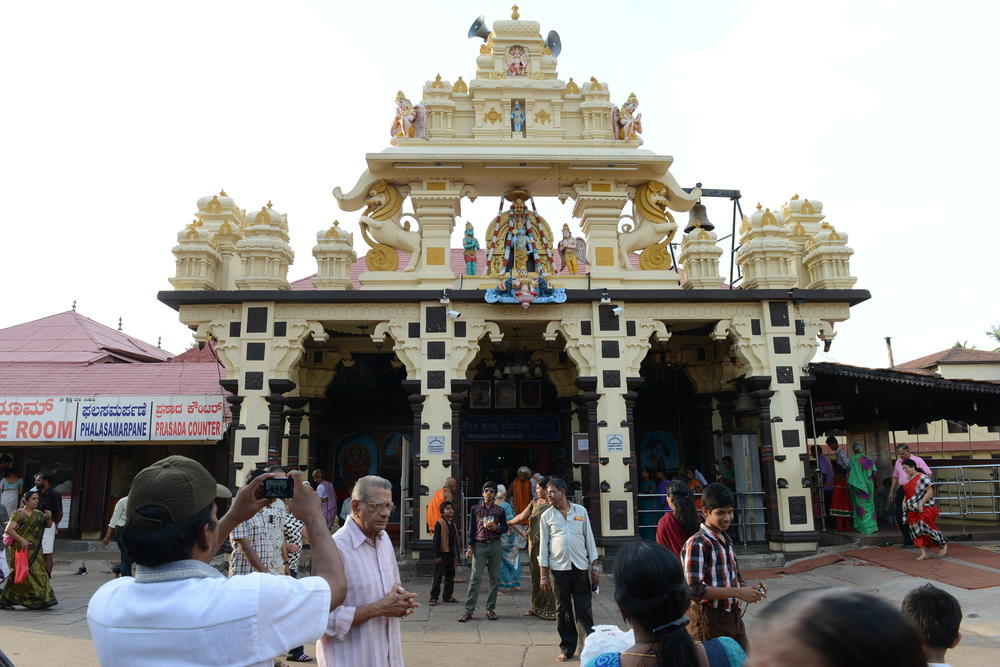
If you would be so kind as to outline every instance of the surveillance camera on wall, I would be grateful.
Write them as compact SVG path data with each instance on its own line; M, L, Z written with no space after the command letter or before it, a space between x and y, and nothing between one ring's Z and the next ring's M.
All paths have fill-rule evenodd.
M449 310L447 311L446 312L447 316L452 319L457 319L461 317L461 313L459 311L453 310Z
M611 311L616 317L621 315L624 311L624 307L619 305L612 308Z

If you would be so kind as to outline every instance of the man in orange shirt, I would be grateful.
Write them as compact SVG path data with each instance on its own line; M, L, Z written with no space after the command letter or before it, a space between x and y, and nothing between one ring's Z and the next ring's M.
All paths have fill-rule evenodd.
M427 524L429 533L433 533L434 527L442 517L440 509L441 503L446 500L454 503L457 489L457 479L450 477L446 479L442 488L438 489L432 497L427 508Z

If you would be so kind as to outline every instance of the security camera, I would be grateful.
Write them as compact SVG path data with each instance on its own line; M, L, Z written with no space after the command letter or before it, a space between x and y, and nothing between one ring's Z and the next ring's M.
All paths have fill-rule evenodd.
M615 316L620 316L624 311L624 307L619 305L612 308L611 311Z
M453 319L457 319L461 317L461 313L459 311L453 310L447 310L446 313L449 318Z

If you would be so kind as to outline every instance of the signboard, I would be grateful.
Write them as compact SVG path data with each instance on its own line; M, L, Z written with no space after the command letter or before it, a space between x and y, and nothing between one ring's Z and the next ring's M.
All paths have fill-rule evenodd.
M625 435L618 433L620 434L606 434L606 451L609 453L623 453L625 450Z
M462 438L467 441L559 441L560 433L558 416L552 415L466 415L461 419Z
M839 422L844 421L844 413L843 406L840 402L834 401L815 401L813 407L813 414L816 421L819 422L823 421L828 422Z
M589 438L587 433L578 433L572 435L573 444L572 459L572 464L585 465L589 464Z
M223 395L149 396L0 397L0 442L139 442L162 441L217 441L223 436L224 400Z
M445 435L432 435L428 436L425 454L430 455L445 455Z

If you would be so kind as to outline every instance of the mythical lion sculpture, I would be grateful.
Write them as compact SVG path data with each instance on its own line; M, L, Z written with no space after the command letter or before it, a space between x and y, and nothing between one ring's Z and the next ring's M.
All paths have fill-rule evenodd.
M378 271L394 271L398 269L399 260L396 250L404 251L411 254L410 262L403 271L413 271L419 261L421 244L419 232L409 230L409 222L401 224L403 198L398 188L380 179L368 190L367 210L360 216L359 223L362 236L372 249L366 254L366 264L369 270Z
M635 251L640 251L640 268L644 270L665 270L670 268L672 263L669 251L669 245L678 227L666 207L668 202L667 187L659 181L650 181L638 187L633 199L634 225L624 225L618 235L618 241L620 253L626 271L632 268L628 260L628 254Z

